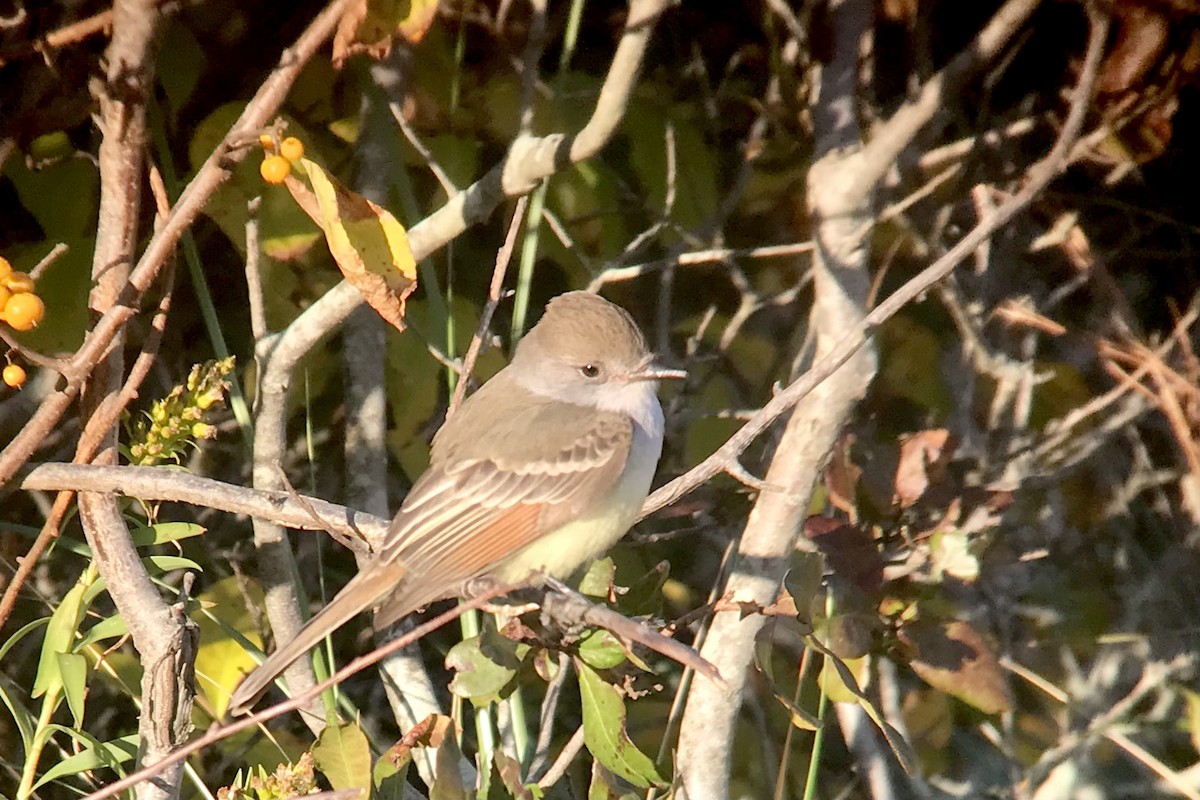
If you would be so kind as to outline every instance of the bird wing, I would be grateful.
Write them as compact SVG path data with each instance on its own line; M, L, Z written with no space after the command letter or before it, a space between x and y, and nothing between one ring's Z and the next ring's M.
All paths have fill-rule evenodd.
M378 551L380 560L405 565L407 577L377 611L376 626L384 626L430 601L456 593L466 581L487 572L489 568L555 529L576 518L607 496L622 474L632 441L632 423L626 416L557 403L525 412L533 417L517 425L527 431L536 431L545 446L542 459L512 458L498 452L462 460L451 459L432 465L410 492Z

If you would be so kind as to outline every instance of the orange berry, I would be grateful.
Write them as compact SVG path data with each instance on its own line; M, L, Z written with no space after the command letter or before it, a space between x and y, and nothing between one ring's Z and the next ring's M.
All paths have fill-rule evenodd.
M29 274L24 272L14 271L4 279L4 285L14 294L28 292L33 292L35 289L35 283L33 279Z
M8 364L3 370L2 375L4 383L9 386L15 388L19 388L25 383L27 376L26 372L20 365L14 364Z
M303 157L304 153L304 146L301 140L295 137L286 137L280 144L280 155L286 158L290 161L296 161Z
M282 156L278 155L273 155L265 158L260 166L260 173L264 181L270 184L279 184L283 183L290 173L291 169L290 161Z
M0 313L2 313L3 309L12 293L7 287L0 283Z
M259 137L259 142L264 151L270 154L276 153L275 139L270 133L262 133Z
M6 259L0 256L0 283L2 283L8 279L12 275L13 271L10 262Z
M4 316L8 324L17 331L27 331L33 329L43 320L45 313L45 306L43 301L35 294L23 292L11 296L7 301L4 308Z

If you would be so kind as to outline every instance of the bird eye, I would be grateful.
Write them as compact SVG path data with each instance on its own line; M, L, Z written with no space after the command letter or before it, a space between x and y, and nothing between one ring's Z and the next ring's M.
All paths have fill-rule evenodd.
M581 374L585 377L590 379L598 377L600 373L600 368L594 364L585 364L579 368Z

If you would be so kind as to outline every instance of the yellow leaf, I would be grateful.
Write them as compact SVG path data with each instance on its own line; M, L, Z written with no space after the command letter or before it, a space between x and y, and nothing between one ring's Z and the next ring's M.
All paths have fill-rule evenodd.
M404 330L404 301L416 286L416 265L403 226L385 209L341 185L321 167L308 159L300 159L298 165L308 182L294 175L287 179L286 184L296 202L322 229L331 253L346 279L360 291L369 305L398 330Z
M360 52L377 59L384 57L390 52L394 39L398 36L413 44L420 42L431 26L438 8L438 0L355 0L347 6L334 37L334 65L339 69L349 56Z
M200 629L201 645L196 658L197 688L204 692L216 718L223 716L233 689L243 676L256 666L255 658L231 636L225 626L235 629L258 647L262 646L255 623L247 607L246 595L237 578L231 576L215 583L199 596L200 605L213 608L212 615L200 613L193 617ZM262 605L261 589L256 584L251 584L248 589L253 601Z

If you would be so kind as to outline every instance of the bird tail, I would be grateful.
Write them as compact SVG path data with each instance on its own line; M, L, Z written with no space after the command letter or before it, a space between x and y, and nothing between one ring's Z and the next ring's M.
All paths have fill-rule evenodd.
M374 606L395 588L404 573L383 565L373 565L355 576L333 599L303 626L291 640L283 643L254 670L232 695L228 710L235 715L247 712L280 674L329 634L361 612Z

